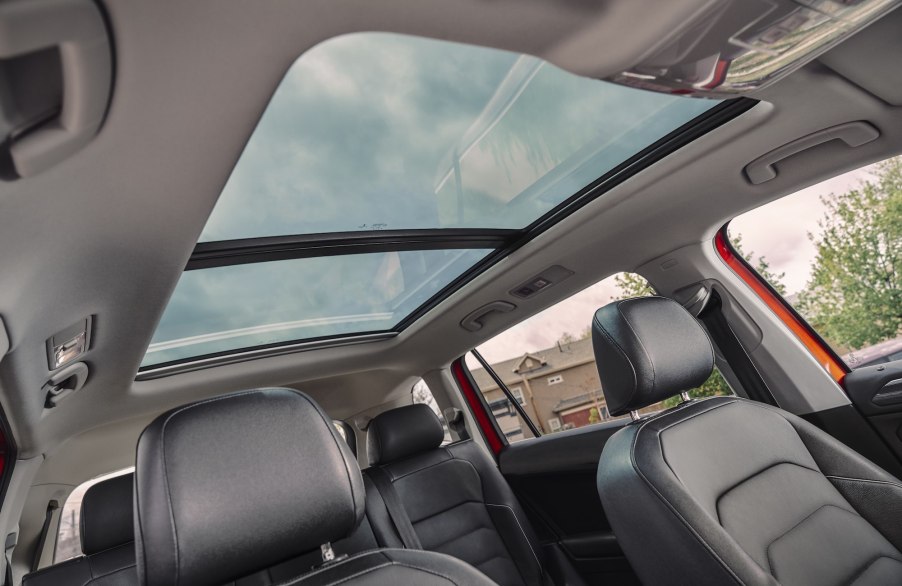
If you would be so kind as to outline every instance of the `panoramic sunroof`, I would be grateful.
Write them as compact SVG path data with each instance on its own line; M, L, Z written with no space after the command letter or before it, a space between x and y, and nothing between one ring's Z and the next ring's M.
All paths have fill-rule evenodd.
M716 106L719 102L653 93L575 76L535 58L492 49L384 33L361 33L331 39L304 53L287 72L233 170L148 349L142 367L256 347L364 333L392 332L493 252L522 237L530 227L628 159Z

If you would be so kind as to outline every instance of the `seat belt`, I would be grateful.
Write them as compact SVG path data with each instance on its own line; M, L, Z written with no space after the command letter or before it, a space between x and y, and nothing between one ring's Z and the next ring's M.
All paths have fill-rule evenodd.
M410 549L423 549L422 545L403 506L397 493L387 473L384 469L378 467L370 468L367 472L384 502L389 515L398 533L405 548Z
M712 294L712 299L698 317L704 323L714 341L733 371L746 394L749 399L774 406L778 406L776 401L763 379L751 358L730 325L723 312L720 297L715 290Z
M13 586L12 555L17 543L18 533L17 535L18 528L17 526L17 531L8 534L5 541L4 548L4 554L6 565L4 577L4 582L5 586Z
M43 523L37 546L35 550L34 556L31 567L31 571L33 572L39 569L41 560L43 556L54 513L59 509L59 502L56 500L51 500L48 504L45 515L45 519Z

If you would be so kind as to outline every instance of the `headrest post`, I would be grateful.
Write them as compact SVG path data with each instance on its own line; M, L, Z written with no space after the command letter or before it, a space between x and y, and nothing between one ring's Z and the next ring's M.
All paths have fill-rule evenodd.
M691 398L688 392L685 391L680 393L681 403L691 402Z
M638 421L640 418L640 414L638 410L633 410L631 411L630 412L630 416L633 422L634 421Z
M331 543L328 542L321 545L321 551L322 559L323 563L327 563L335 560L335 554L333 549Z

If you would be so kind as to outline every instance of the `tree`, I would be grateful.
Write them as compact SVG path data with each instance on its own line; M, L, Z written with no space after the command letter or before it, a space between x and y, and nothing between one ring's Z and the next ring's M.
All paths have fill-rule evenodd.
M595 407L591 407L589 412L588 423L592 424L601 422L601 418L599 414L599 410Z
M614 281L620 292L620 296L612 299L623 299L637 297L651 296L657 293L645 278L638 274L630 272L624 272L616 275Z
M690 397L697 398L717 396L732 395L733 391L716 367L709 378L697 388L690 391ZM668 408L675 406L682 400L680 396L674 396L663 401L662 406Z
M564 346L571 343L577 339L569 332L564 332L557 341L558 346Z
M821 198L826 210L819 223L821 234L808 234L817 251L809 282L799 297L799 309L833 345L851 348L858 348L898 336L902 330L902 158L896 157L880 164L872 180L862 181L857 188L841 194L830 194Z

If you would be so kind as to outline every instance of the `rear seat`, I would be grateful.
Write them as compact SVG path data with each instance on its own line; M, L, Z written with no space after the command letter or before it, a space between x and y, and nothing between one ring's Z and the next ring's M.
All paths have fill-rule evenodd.
M468 562L502 586L545 585L553 583L546 574L542 549L517 499L494 463L480 446L469 440L440 447L444 435L441 423L428 406L419 404L399 408L379 414L369 423L367 449L371 467L363 472L378 487L383 499L367 499L367 514L378 534L380 528L394 527L398 534L378 537L397 543L387 543L389 547L405 546L444 553ZM392 501L400 503L400 514L391 515ZM399 538L412 528L407 539Z
M134 541L133 508L133 474L126 474L95 484L86 491L82 502L80 522L80 532L83 555L29 574L23 578L22 586L129 586L138 584Z

